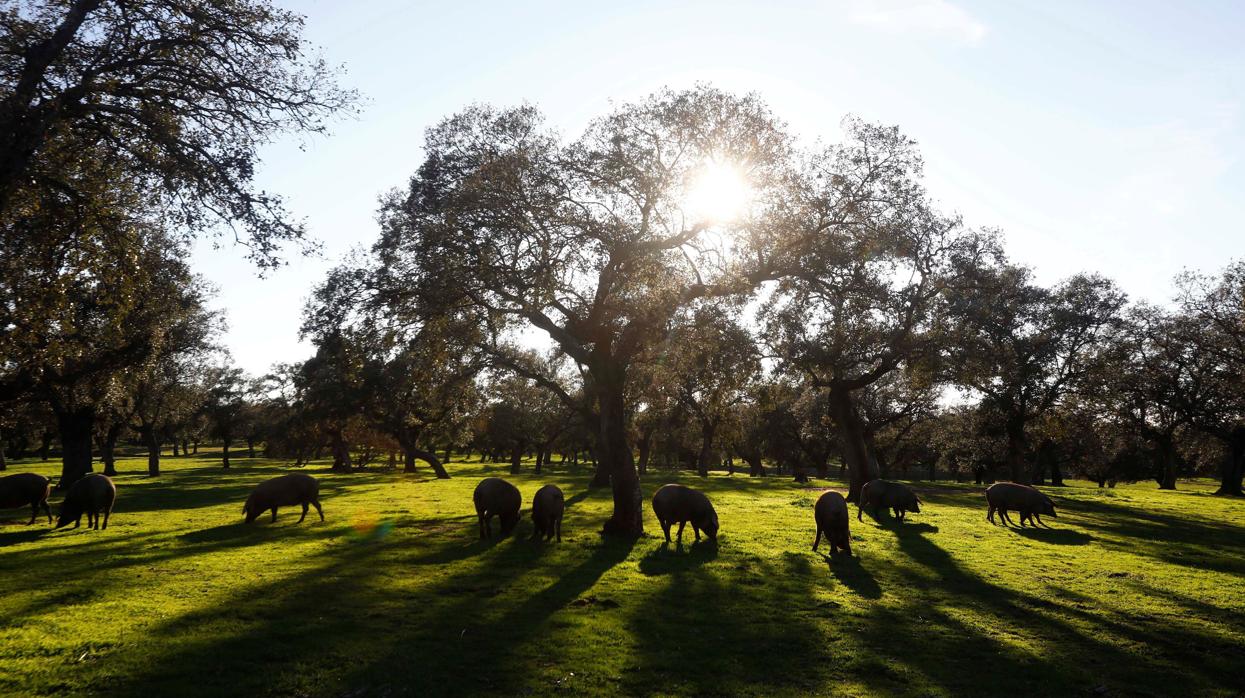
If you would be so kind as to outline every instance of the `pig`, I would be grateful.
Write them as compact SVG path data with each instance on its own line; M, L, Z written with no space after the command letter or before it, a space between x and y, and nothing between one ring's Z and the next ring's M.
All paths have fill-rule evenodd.
M556 485L548 484L539 489L534 496L531 513L534 529L531 537L534 541L543 533L545 540L552 539L556 533L557 541L561 543L561 527L564 510L564 498L563 493Z
M709 499L702 493L682 485L674 484L666 484L653 493L652 507L664 532L666 541L670 542L670 526L677 521L679 525L677 536L679 543L686 523L690 522L696 535L696 541L700 541L700 531L704 530L710 540L716 542L719 525L718 517Z
M32 525L38 516L39 509L41 506L48 518L48 522L52 524L52 515L47 501L51 491L51 484L48 478L35 473L17 473L0 478L0 508L15 508L30 505L32 512L31 518L27 525Z
M1026 519L1032 524L1036 519L1038 524L1045 525L1039 517L1043 514L1056 516L1053 501L1040 491L1030 486L1009 482L1002 482L991 485L986 491L988 510L987 518L993 525L995 510L999 512L1002 520L1008 524L1014 524L1008 514L1009 510L1020 511L1020 525L1024 527Z
M473 500L479 521L480 539L492 538L491 519L496 515L499 519L501 536L510 535L520 517L521 497L519 490L515 486L503 479L495 477L490 477L481 481L474 490Z
M858 521L862 519L863 511L867 508L872 510L872 515L876 516L878 508L884 508L892 510L899 522L904 522L905 512L920 513L919 499L909 488L901 483L876 479L866 483L861 491L858 507Z
M246 501L242 510L247 524L253 523L264 511L271 511L270 523L276 521L278 506L302 505L302 514L297 523L303 523L309 510L309 505L315 507L321 520L325 520L321 505L318 499L319 483L314 477L301 473L292 473L267 480L257 485Z
M66 527L72 521L75 529L79 527L81 518L84 513L88 516L88 527L94 530L106 529L111 511L116 497L116 487L110 478L101 474L92 473L84 476L70 487L62 503L56 528ZM100 520L101 511L103 515L102 527Z
M817 551L823 533L830 545L831 554L835 553L840 548L844 550L849 557L852 555L850 543L849 516L846 500L839 492L827 491L817 501L814 508L814 514L817 531L812 550Z

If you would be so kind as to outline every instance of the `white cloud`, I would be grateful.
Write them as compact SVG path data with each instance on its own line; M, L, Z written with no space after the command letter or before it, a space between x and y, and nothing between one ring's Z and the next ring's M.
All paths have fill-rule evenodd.
M852 22L896 34L937 36L974 44L980 42L988 32L988 27L962 8L945 0L848 0L848 16Z

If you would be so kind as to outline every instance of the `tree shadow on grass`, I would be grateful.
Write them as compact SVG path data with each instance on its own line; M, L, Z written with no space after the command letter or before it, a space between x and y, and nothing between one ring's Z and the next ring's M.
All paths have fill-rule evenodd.
M881 587L874 576L863 566L860 558L854 555L850 556L840 553L833 556L822 553L821 555L831 573L838 582L852 591L856 595L866 599L879 599L883 593Z
M923 536L899 536L899 549L936 579L934 586L919 587L896 607L878 606L867 623L866 643L880 652L853 673L878 677L869 687L881 693L907 693L901 687L909 685L928 693L927 683L951 695L996 695L1009 694L1063 696L1098 690L1107 694L1163 694L1174 691L1224 690L1233 682L1228 660L1211 667L1201 656L1209 645L1219 645L1214 654L1220 658L1224 641L1192 624L1177 628L1161 619L1104 612L1101 602L1068 592L1054 595L1057 600L998 586L962 568L951 555ZM894 564L890 574L901 577L912 572Z
M690 566L663 577L657 590L649 594L642 607L630 609L627 625L631 635L637 664L622 668L620 693L630 695L764 695L824 691L828 674L836 668L835 642L841 638L825 633L826 606L812 601L815 576L805 553L783 555L776 560L752 556L739 565Z
M1058 545L1085 545L1094 540L1092 536L1084 532L1066 528L1034 527L1017 527L1011 529L1015 534L1031 540Z
M52 525L46 523L46 517L42 522L38 521L34 524L28 527L23 523L18 527L6 527L0 528L0 549L8 546L35 541L51 533L55 530Z
M644 555L639 564L639 568L642 573L649 576L662 575L684 572L707 563L717 558L719 550L716 542L704 540L686 546L680 542L673 544L663 541Z
M633 542L608 542L594 547L588 556L567 565L569 557L533 564L549 553L522 540L508 540L489 547L475 541L467 547L475 555L460 558L450 551L463 547L453 540L410 556L410 544L386 540L368 545L334 546L313 558L314 565L290 579L250 586L229 595L227 605L193 611L152 630L166 642L153 648L140 671L103 687L124 694L216 695L222 693L326 695L438 695L489 692L515 695L531 684L533 668L530 657L551 627L550 616L574 604L606 571L629 556ZM392 588L387 580L406 573L412 558L425 562L416 601L407 590ZM187 681L187 666L200 666L209 673L203 680ZM450 574L437 576L434 559L457 563Z

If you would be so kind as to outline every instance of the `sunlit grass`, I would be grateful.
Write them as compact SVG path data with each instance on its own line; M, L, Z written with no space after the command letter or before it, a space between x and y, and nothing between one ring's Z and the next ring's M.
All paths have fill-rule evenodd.
M278 462L238 460L229 472L208 458L166 458L164 476L150 480L140 459L121 461L118 502L108 531L52 531L46 525L24 526L28 511L0 511L0 693L16 695L410 695L581 692L643 694L1077 695L1236 695L1245 653L1245 502L1209 496L1208 483L1182 483L1179 492L1161 492L1146 483L1102 491L1084 484L1051 491L1061 511L1051 530L1021 531L988 525L980 487L916 482L927 505L905 525L852 519L854 560L811 552L816 491L779 478L680 477L710 494L723 522L719 547L667 548L646 509L648 535L634 544L604 541L596 534L611 505L608 491L586 491L587 473L508 476L503 467L454 462L448 482L384 471L337 475L316 464L327 521L296 524L297 510L283 510L276 524L242 525L241 504L252 485L282 470ZM526 516L514 538L490 545L478 541L471 505L472 487L485 474L499 474L517 483L527 503L541 483L557 482L568 498L563 544L532 543ZM54 471L52 464L17 462L10 470ZM675 476L650 472L645 492Z

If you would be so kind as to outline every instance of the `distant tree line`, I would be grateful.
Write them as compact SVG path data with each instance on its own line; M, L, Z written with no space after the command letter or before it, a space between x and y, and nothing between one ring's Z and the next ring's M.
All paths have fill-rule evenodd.
M0 315L0 445L21 456L60 444L63 486L91 470L96 453L110 471L120 438L143 445L154 476L165 444L182 453L208 437L223 446L222 465L242 446L299 464L330 457L333 469L425 466L444 478L449 453L473 452L520 471L530 455L537 470L568 462L593 468L593 484L611 487L615 507L604 531L633 536L642 530L641 476L658 468L718 469L805 479L842 472L854 501L865 482L882 476L1062 483L1072 473L1106 485L1149 478L1172 489L1180 476L1219 474L1222 494L1240 495L1245 447L1245 262L1214 275L1184 274L1169 306L1131 303L1110 280L1086 272L1047 287L1003 254L997 231L970 229L932 204L922 185L923 164L914 142L895 128L846 119L842 143L803 149L761 100L701 86L619 105L569 140L547 127L536 108L469 107L427 130L422 159L406 186L381 198L378 238L318 281L301 329L315 355L254 378L231 366L216 342L222 320L206 307L212 291L185 263L188 241L230 230L262 270L276 264L284 244L310 245L274 197L251 186L258 145L282 132L320 133L330 115L353 107L354 95L335 86L335 70L306 55L298 18L257 0L210 4L81 0L6 6L0 42ZM706 212L688 205L714 168L747 183Z

